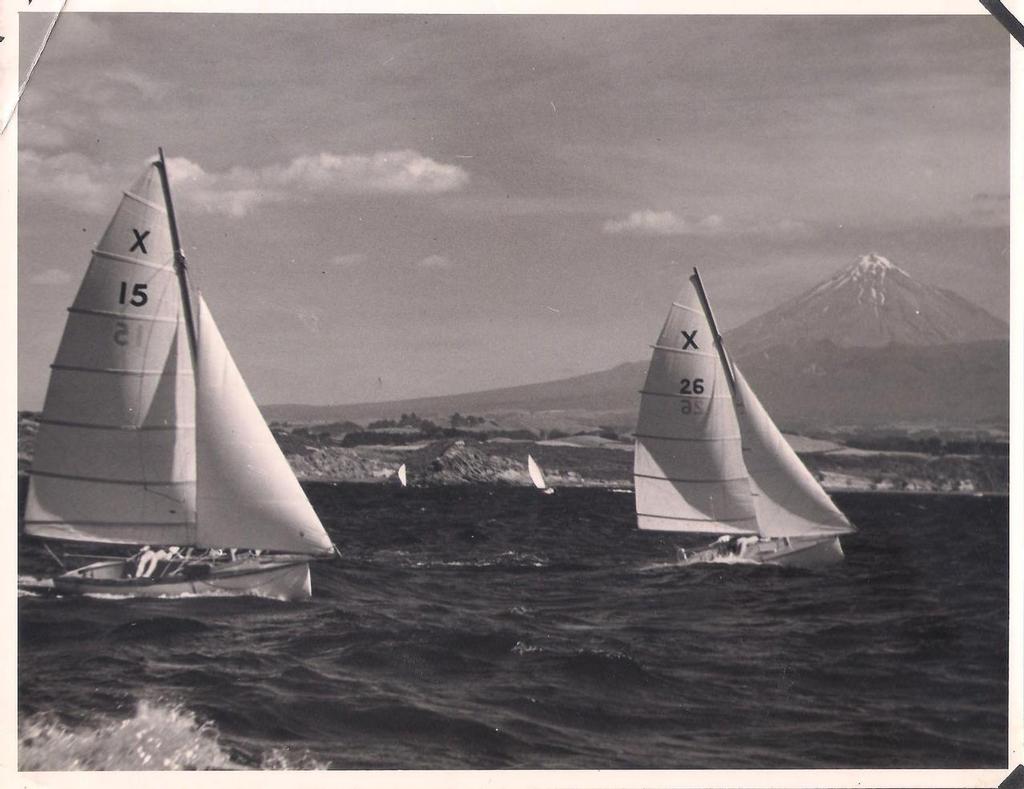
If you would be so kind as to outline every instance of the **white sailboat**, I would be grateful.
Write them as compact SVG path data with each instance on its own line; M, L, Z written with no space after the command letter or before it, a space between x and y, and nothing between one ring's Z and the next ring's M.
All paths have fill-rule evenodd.
M532 456L528 454L527 463L529 476L534 486L548 495L554 494L554 489L547 485L541 469Z
M635 448L634 471L638 525L640 529L720 535L716 542L695 550L678 549L680 562L689 564L731 557L757 563L812 567L841 561L843 557L839 536L855 530L792 450L726 352L696 268L672 306L655 345L642 396Z
M407 479L407 475L406 464L402 463L399 467L397 471L397 477L401 486L406 488L408 484Z
M24 517L24 533L44 539L157 547L134 560L113 557L55 576L49 586L63 594L100 593L150 597L208 593L249 594L290 600L311 596L309 562L335 550L255 404L204 300L191 288L177 232L162 151L128 190L96 248L68 317L51 375L37 436Z

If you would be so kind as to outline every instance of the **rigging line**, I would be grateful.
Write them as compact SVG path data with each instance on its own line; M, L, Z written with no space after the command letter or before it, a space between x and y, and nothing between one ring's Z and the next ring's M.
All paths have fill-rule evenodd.
M69 0L63 0L60 8L52 19L40 45L26 73L25 79L19 89L13 105L8 114L0 131L0 137L5 133L19 106L24 93L38 63L59 19L67 6Z

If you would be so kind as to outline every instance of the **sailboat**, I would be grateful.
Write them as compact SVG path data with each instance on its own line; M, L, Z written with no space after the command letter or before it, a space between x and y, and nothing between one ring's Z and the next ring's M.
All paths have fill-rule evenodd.
M541 469L532 456L528 454L527 463L529 475L534 486L548 495L554 494L554 489L548 486L546 482Z
M406 464L402 463L399 467L397 471L397 477L401 486L403 487L407 487L407 475Z
M124 195L92 258L69 314L50 377L37 435L24 516L24 533L41 539L146 547L136 558L109 557L39 582L60 594L107 594L143 597L207 594L253 595L292 600L311 597L309 563L336 551L263 419L226 346L206 302L190 284L177 229L163 150Z
M725 349L697 268L673 303L657 341L643 389L635 444L634 475L639 529L718 535L717 541L693 550L678 548L678 560L684 564L730 559L762 564L815 567L838 563L844 558L839 536L856 531L792 450Z

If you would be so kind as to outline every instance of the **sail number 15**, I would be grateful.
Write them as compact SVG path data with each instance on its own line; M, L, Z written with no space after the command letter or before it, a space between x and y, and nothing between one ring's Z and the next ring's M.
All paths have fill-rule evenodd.
M128 283L124 281L120 282L119 303L123 304L127 303L138 308L144 305L148 302L148 296L146 292L147 287L147 283L137 283L132 286L129 299Z

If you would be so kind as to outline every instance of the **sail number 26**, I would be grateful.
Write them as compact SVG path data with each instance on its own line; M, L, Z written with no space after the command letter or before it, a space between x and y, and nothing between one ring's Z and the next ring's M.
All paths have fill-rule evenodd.
M148 302L148 296L146 292L147 287L147 283L137 283L133 285L129 296L128 283L124 281L120 282L119 303L123 304L127 303L138 308L144 305Z
M698 395L703 394L705 390L703 378L696 378L692 379L684 378L680 382L680 394L687 395ZM686 399L681 402L680 406L682 414L686 415L703 413L702 401Z

